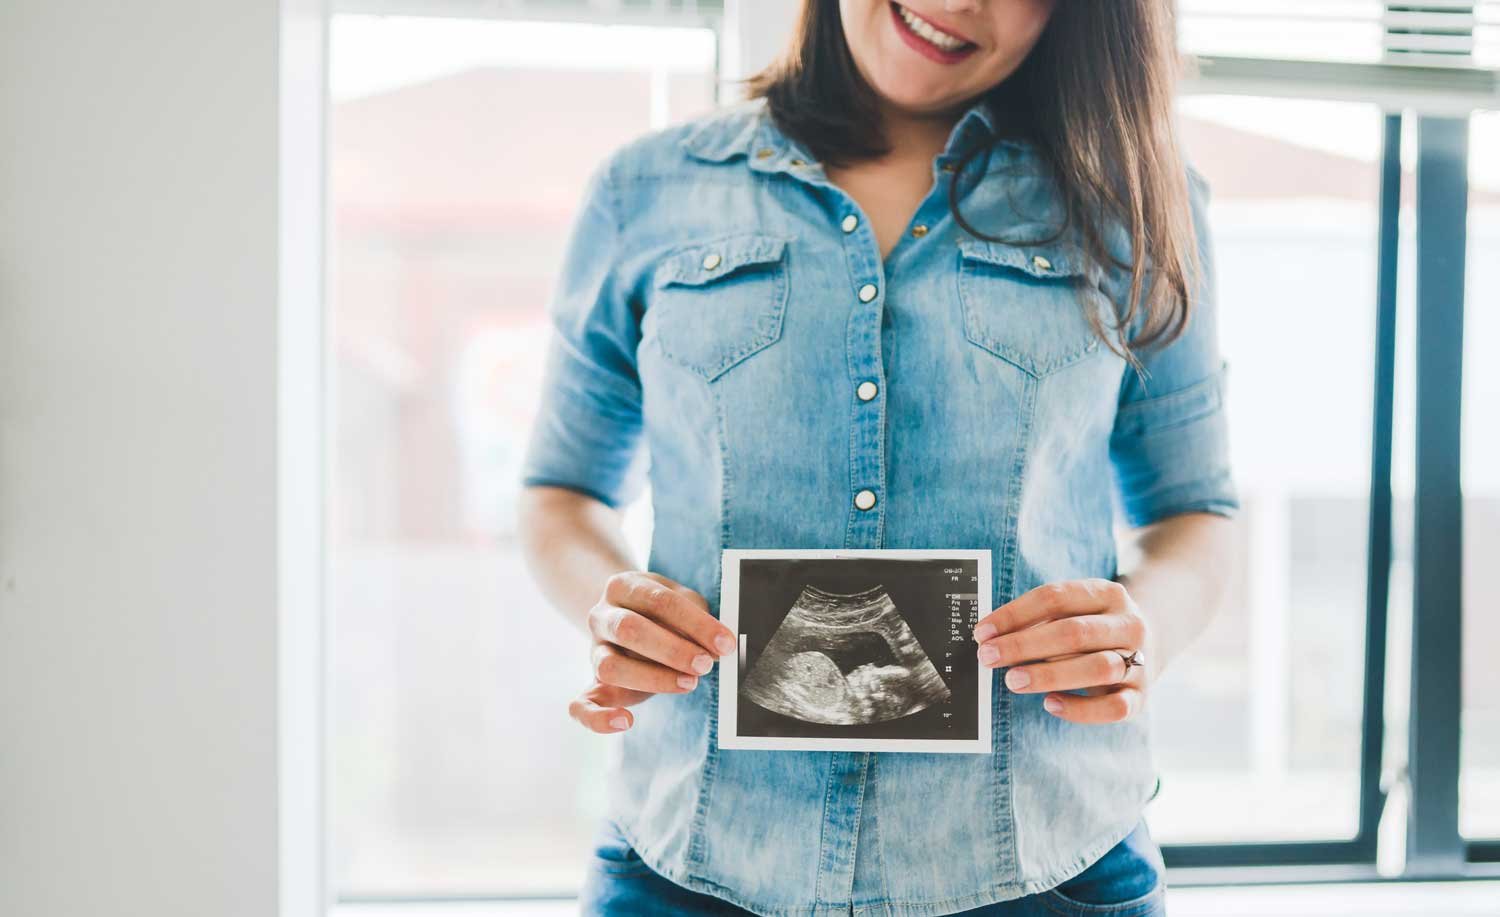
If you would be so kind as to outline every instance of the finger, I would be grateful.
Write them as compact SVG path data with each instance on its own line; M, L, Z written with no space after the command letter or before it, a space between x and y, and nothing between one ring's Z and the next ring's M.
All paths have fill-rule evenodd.
M1040 585L998 607L979 621L973 632L974 639L979 642L1060 616L1108 610L1122 603L1126 594L1124 586L1115 581L1101 578L1056 581Z
M699 681L696 675L681 673L655 662L631 657L609 643L595 643L590 654L596 679L602 684L655 693L685 693L694 689Z
M600 705L621 707L632 706L650 698L654 696L653 692L642 691L615 685L602 684L595 681L589 693L592 700Z
M1136 713L1142 702L1144 695L1140 688L1127 684L1107 688L1096 694L1082 696L1064 693L1046 695L1043 702L1044 708L1050 713L1062 719L1079 723L1106 723L1123 721Z
M622 731L633 724L633 716L624 706L649 698L651 694L594 682L589 688L570 702L568 709L570 716L592 731L606 733Z
M706 612L709 610L708 602L700 593L662 574L652 571L638 571L643 575L679 592L696 604Z
M1104 684L1084 687L1080 690L1089 695L1097 695L1109 692L1123 685L1139 688L1144 688L1144 667L1140 666L1128 667L1127 672L1122 681L1112 684Z
M980 663L987 666L1011 666L1065 654L1086 653L1130 644L1133 623L1121 615L1095 613L1069 616L1005 634L981 643L977 651Z
M630 651L631 656L655 661L686 674L695 675L706 674L712 667L715 658L695 642L662 626L639 612L612 605L600 604L588 618L590 632L597 641L609 643Z
M1008 688L1018 693L1029 693L1071 690L1118 684L1126 678L1128 667L1120 653L1110 649L1082 654L1064 659L1011 668L1005 674L1005 682Z
M611 577L605 591L606 603L636 611L696 642L714 656L722 656L735 650L738 644L733 633L709 612L706 600L686 588L658 574L649 574L639 571L631 571Z

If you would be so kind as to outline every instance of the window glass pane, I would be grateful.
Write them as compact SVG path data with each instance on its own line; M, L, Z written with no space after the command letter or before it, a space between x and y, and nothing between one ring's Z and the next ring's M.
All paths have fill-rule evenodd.
M1210 183L1222 347L1229 363L1228 392L1233 459L1243 502L1240 576L1229 588L1229 600L1201 638L1173 662L1152 695L1153 735L1163 787L1149 810L1154 832L1162 843L1351 838L1357 830L1365 627L1366 564L1381 115L1372 105L1196 95L1181 100L1183 142L1188 158Z
M1500 838L1500 669L1493 656L1500 643L1500 623L1492 575L1495 559L1500 556L1500 417L1500 287L1500 112L1476 113L1471 122L1469 159L1471 172L1465 332L1462 450L1463 528L1465 567L1463 577L1463 707L1461 730L1460 831L1468 837Z
M607 152L643 132L712 108L716 35L709 29L337 16L332 29L330 163L334 403L330 588L334 609L335 888L344 895L542 894L571 892L582 878L585 845L603 805L600 782L610 744L569 719L566 703L590 681L585 637L546 606L522 566L512 525L519 464L541 377L546 303L585 178ZM638 500L628 524L640 557L647 541Z

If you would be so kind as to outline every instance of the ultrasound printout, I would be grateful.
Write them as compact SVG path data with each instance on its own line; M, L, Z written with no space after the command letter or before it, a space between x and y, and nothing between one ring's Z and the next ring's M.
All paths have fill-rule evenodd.
M990 610L991 557L989 549L725 549L720 619L738 635L739 652L719 660L719 746L723 748L990 753L992 672L979 666L971 633L980 616Z

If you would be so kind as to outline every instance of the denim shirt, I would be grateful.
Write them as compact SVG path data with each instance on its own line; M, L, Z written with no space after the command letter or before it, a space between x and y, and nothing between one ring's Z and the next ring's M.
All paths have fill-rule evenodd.
M608 154L589 180L548 311L552 326L541 405L525 455L521 483L565 486L619 508L651 485L654 526L647 567L701 592L718 615L721 548L992 548L992 608L1050 580L1116 576L1115 518L1139 526L1185 510L1233 515L1240 507L1229 464L1224 409L1226 363L1218 351L1204 180L1187 169L1203 274L1185 335L1141 357L1149 373L1140 375L1092 333L1073 285L1092 284L1105 294L1089 301L1123 303L1129 276L1086 260L1073 233L1048 244L1013 246L967 235L949 214L948 182L959 180L961 214L983 233L1033 241L1053 233L1061 202L1032 145L1004 138L956 174L958 154L996 129L996 112L982 101L964 112L932 166L934 183L890 254L883 259L868 217L800 144L778 130L762 100L750 100L639 137ZM1144 711L1118 724L1072 724L1043 710L1041 694L1012 694L993 670L992 754L731 750L718 748L718 665L689 693L656 695L638 705L608 774L608 816L649 866L679 884L764 915L941 915L1046 890L1081 872L1129 833L1159 786Z

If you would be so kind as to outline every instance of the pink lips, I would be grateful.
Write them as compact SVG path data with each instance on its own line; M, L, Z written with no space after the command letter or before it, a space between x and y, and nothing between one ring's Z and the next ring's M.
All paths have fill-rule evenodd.
M941 49L911 31L901 16L895 3L891 2L889 6L893 23L900 37L914 50L933 61L944 64L955 64L967 58L973 51L977 50L977 45L971 44L950 52Z

